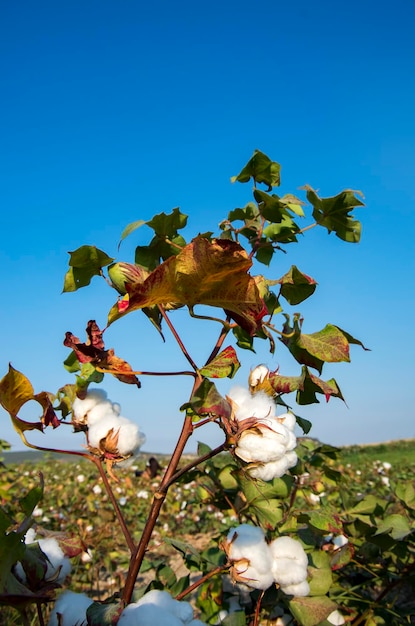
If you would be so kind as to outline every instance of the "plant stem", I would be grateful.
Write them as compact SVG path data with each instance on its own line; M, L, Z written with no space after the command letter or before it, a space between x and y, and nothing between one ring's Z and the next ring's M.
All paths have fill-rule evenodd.
M181 349L184 355L188 361L196 373L198 370L197 366L189 354L177 332L172 323L163 306L162 305L158 305L160 312L175 338Z
M229 323L230 325L230 318L231 317L227 316L226 321L228 325L229 326L224 325L221 331L215 346L207 360L205 365L208 365L216 356L219 352L223 344L225 339L229 332L230 328Z
M224 443L204 455L199 457L185 466L174 474L166 486L167 489L177 480L191 469L195 467L201 463L215 456L221 452L225 450L226 442Z
M123 604L130 604L136 580L157 520L162 506L167 495L168 488L172 481L172 478L175 474L185 447L193 431L192 416L186 416L184 420L183 427L174 451L160 485L158 490L154 495L151 505L149 515L141 536L140 540L132 556L122 596ZM198 385L198 381L195 381L194 390Z
M91 459L97 467L104 484L105 489L109 497L115 512L117 518L125 538L127 544L131 554L134 552L136 547L133 540L119 506L117 499L116 499L112 489L105 471L102 465L101 459L90 456Z
M213 570L203 576L196 581L176 596L175 597L176 600L181 600L187 595L193 591L197 588L207 580L220 573L228 570L229 566L218 566Z

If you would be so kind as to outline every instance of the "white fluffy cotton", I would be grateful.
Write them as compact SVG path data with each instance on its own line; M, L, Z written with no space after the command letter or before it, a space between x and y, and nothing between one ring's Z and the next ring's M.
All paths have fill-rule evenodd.
M152 590L147 593L138 601L127 606L122 613L118 622L118 626L153 626L157 623L157 626L205 626L202 622L193 619L193 608L188 602L178 601L172 598L167 591Z
M289 537L279 537L267 545L262 528L248 524L243 524L229 531L225 545L225 550L231 565L231 576L235 581L244 583L250 587L264 590L270 587L273 583L277 583L285 594L297 596L307 596L310 590L307 580L307 574L308 558L300 542Z
M303 596L309 594L309 586L307 582L307 574L308 558L301 543L290 537L283 536L276 539L270 543L269 547L272 557L272 568L274 579L280 586L283 591L289 595Z
M91 389L83 400L76 398L72 406L74 419L88 425L88 444L92 448L101 450L103 445L105 450L105 439L110 435L112 447L116 441L117 454L121 457L128 457L136 453L145 442L145 436L140 431L138 426L126 418L120 415L121 409L119 403L112 403L107 397L106 392L100 389ZM112 448L110 453L115 453Z
M84 594L77 593L70 591L64 591L56 601L48 622L48 626L87 626L86 610L94 602ZM60 620L59 622L58 615L60 613Z
M39 547L46 557L47 563L47 568L44 577L44 581L53 581L62 584L70 574L71 570L71 563L68 557L65 556L59 544L55 538L51 537L37 540ZM28 581L22 565L19 560L14 567L14 573L24 584ZM35 531L28 532L25 538L25 544L36 543Z
M295 416L290 413L285 413L279 416L276 415L276 405L273 399L262 391L252 394L249 390L242 387L235 387L227 394L233 404L235 418L239 424L240 431L234 451L236 456L248 464L247 470L252 477L266 481L282 476L292 467L296 465L298 459L294 451L297 441L294 433L295 423ZM255 423L244 429L244 421L251 418L255 419ZM263 371L259 371L258 376L262 375Z
M228 547L227 554L233 568L233 574L238 580L255 589L267 589L273 584L272 563L270 552L261 528L247 524L242 524L235 529L231 529L227 536Z

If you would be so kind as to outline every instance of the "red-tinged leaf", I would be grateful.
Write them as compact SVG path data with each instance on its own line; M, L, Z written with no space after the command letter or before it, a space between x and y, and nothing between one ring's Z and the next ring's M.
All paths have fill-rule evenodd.
M324 329L315 333L307 335L302 333L298 341L298 346L302 348L312 355L326 362L350 362L349 349L349 343L343 333L335 325L327 324Z
M132 368L126 361L115 355L112 349L106 350L102 338L103 333L96 324L94 320L88 322L86 331L88 338L87 342L83 343L71 333L67 332L65 336L64 345L70 348L74 351L79 362L84 364L89 363L95 367L99 372L106 373L110 373L122 382L135 385L141 388L141 383L134 373Z
M330 564L333 571L339 570L345 566L353 559L355 551L353 546L349 543L348 543L339 549L334 551L331 556Z
M90 320L87 325L86 331L89 341L90 345L94 346L95 348L103 350L105 346L102 336L103 336L103 333L98 326L94 320Z
M296 400L299 405L305 405L319 402L315 394L324 394L327 402L332 397L336 397L344 401L343 396L335 380L331 379L328 381L324 381L309 372L308 368L303 367L303 383L298 390Z
M207 365L200 370L202 376L210 378L222 378L226 377L233 378L240 365L235 349L233 347L229 346L220 353Z
M222 417L228 419L231 417L232 409L231 404L222 396L218 392L215 385L207 379L204 379L203 381L189 401L189 402L182 406L180 410L186 410L200 416L208 415Z
M144 282L132 282L126 285L129 296L129 307L121 313L118 305L110 310L108 322L111 323L126 313L154 305L178 304L194 307L197 303L222 308L232 316L251 336L260 328L262 318L267 312L253 277L247 274L253 263L243 248L237 243L227 240L209 240L202 237L197 237L176 255L169 258L151 272Z
M60 426L61 422L60 421L56 414L52 404L51 395L47 392L41 392L33 397L42 406L43 410L43 415L41 419L42 422L45 427L52 426L54 429Z
M72 558L77 556L87 551L87 547L80 537L75 535L69 536L63 535L65 536L56 536L57 541L65 556Z
M302 273L294 264L287 273L282 278L277 281L281 286L281 295L292 305L297 305L312 295L316 288L317 283L313 278Z
M290 393L299 389L303 389L304 379L304 369L302 375L298 376L285 376L281 375L277 372L270 372L269 377L269 382L275 394L282 395L280 394Z

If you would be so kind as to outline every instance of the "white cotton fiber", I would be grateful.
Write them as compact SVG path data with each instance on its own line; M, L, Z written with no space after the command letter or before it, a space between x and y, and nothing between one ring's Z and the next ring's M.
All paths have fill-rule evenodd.
M98 421L89 426L88 431L88 442L91 447L95 448L99 448L100 441L106 438L109 432L112 430L114 435L119 429L120 425L118 416L111 414L107 414L103 416Z
M295 427L296 423L296 419L294 415L293 414L288 412L277 416L279 421L281 421L284 426L291 431L293 431Z
M277 477L279 478L285 474L288 468L286 455L285 455L279 459L279 460L262 464L249 466L247 471L253 478L262 480L265 482L272 480Z
M118 434L118 451L122 457L133 453L145 443L146 439L145 435L139 431L138 425L137 425L126 418L119 417L120 426Z
M308 565L308 560L307 555L301 543L293 538L286 536L281 536L271 542L269 546L273 559L283 558L292 559L303 565L306 569Z
M183 626L183 622L168 610L155 604L150 604L138 605L135 603L127 606L123 611L117 623L120 626Z
M70 591L64 591L58 598L50 615L48 626L87 626L86 610L94 602L84 594L81 594ZM58 612L61 616L60 621L58 620Z
M286 448L286 439L273 431L259 426L260 433L250 429L242 432L236 446L235 453L237 456L246 462L266 462L278 460L285 454Z
M81 420L87 416L88 412L96 405L107 401L107 393L102 389L90 389L84 399L76 398L75 399L72 406L73 415L74 415L76 419Z
M230 390L228 395L233 401L237 405L235 413L235 416L238 421L242 421L251 417L255 417L261 419L274 416L275 414L276 406L274 400L264 392L259 392L254 395L251 394L248 389L240 387L235 387Z
M101 421L103 419L109 416L118 417L118 415L115 411L114 413L113 404L108 400L94 406L88 411L87 418L87 424L89 428Z
M71 564L69 559L65 556L56 539L52 538L45 538L38 541L40 548L47 558L48 559L47 566L47 570L45 576L45 580L58 582L59 584L63 583L71 571Z
M310 592L310 588L309 583L305 580L300 583L286 586L281 585L281 589L284 593L288 595L292 595L298 597L302 597L307 596Z
M241 577L239 581L244 583L251 587L258 589L266 589L274 583L272 571L272 560L263 532L261 528L247 524L243 524L230 530L227 537L228 545L227 551L228 557L232 564L234 573Z

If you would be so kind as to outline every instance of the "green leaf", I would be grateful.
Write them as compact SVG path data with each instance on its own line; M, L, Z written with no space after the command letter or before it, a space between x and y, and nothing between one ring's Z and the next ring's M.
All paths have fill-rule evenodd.
M207 365L200 370L201 375L208 378L223 378L225 377L232 378L240 367L240 363L237 357L236 351L233 347L229 346L221 352Z
M396 514L392 514L383 518L380 524L377 528L375 535L386 534L391 536L394 540L399 541L403 540L407 536L413 531L406 517L402 515Z
M203 564L205 560L197 550L190 544L183 541L172 538L168 536L164 537L164 541L169 544L179 552L181 553L186 564L189 569L192 568L202 569Z
M245 611L235 611L227 615L221 622L220 622L222 626L246 626L246 616Z
M408 508L415 510L415 488L411 482L406 482L402 483L398 483L395 489L395 493L398 498L405 503Z
M380 500L371 494L367 495L354 506L349 512L351 514L370 514L374 513L376 509L380 506Z
M294 617L299 623L302 626L316 626L328 617L338 606L326 596L316 596L314 597L299 597L292 599L289 603L289 607Z
M72 292L82 287L89 285L93 276L100 276L102 268L112 263L114 259L110 257L104 252L93 246L84 245L72 252L69 252L70 256L69 264L70 268L65 275L63 292Z
M335 514L321 510L307 512L306 515L309 521L310 525L317 529L330 533L341 534L343 531L342 525L339 517Z
M188 216L181 213L177 206L169 215L163 212L153 217L150 221L145 223L154 230L156 234L162 237L167 237L170 239L177 235L177 231L184 228L187 224Z
M313 551L309 556L310 564L308 568L310 589L310 596L323 596L329 592L333 579L331 568L330 556L326 552L319 550L321 551Z
M122 612L124 607L123 603L118 599L110 598L103 603L95 602L89 606L86 612L87 620L89 626L112 626L117 623L118 619Z
M244 183L249 182L250 178L252 177L255 183L265 183L270 188L280 185L280 165L277 163L272 161L265 154L258 150L255 150L252 157L238 175L231 178L231 182L239 182Z
M36 507L42 499L43 497L44 486L42 473L39 474L40 480L40 485L33 487L24 497L20 498L19 503L26 517L30 517Z
M330 234L333 230L338 237L347 242L356 243L360 241L361 229L361 223L353 218L350 212L356 207L365 205L353 193L357 193L362 196L361 192L354 192L351 190L345 190L333 197L325 198L320 198L311 187L306 186L307 194L307 198L313 206L313 217L318 224L326 228Z
M69 355L65 360L63 364L66 370L70 373L75 373L79 371L80 369L80 364L75 352L71 351Z
M119 249L121 244L124 239L137 229L141 227L142 225L146 224L146 221L142 220L138 220L127 225L124 229L121 236L120 241L118 245L118 249Z
M191 398L188 403L182 405L181 410L189 410L200 416L207 415L215 415L227 418L231 417L231 406L229 402L219 394L215 385L207 379L204 379L203 381Z
M296 234L299 232L299 228L292 219L288 216L284 216L280 223L273 223L267 226L263 231L263 235L268 239L275 243L288 243L297 242Z
M297 305L309 297L314 293L317 284L315 280L309 276L302 273L294 264L290 269L278 282L281 286L281 295L288 301L290 305Z

